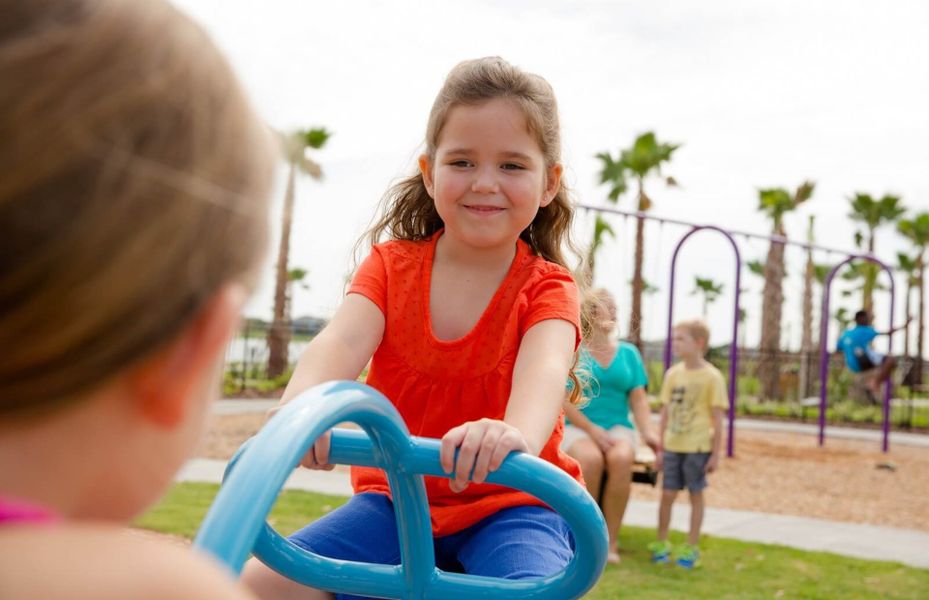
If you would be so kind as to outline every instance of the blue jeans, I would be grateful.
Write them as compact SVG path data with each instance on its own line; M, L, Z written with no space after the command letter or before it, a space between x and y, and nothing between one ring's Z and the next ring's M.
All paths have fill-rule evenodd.
M502 510L459 532L434 539L436 566L441 570L510 579L543 577L560 572L574 555L574 541L568 525L561 516L547 508L535 506L520 506ZM346 504L293 534L289 539L298 546L323 556L345 560L395 565L401 563L395 515L391 501L387 496L375 493L362 493L352 497ZM353 600L360 597L336 594L338 600Z

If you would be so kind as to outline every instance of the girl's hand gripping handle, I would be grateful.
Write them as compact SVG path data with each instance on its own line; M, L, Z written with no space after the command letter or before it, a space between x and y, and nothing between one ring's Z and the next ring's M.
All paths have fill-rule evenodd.
M469 480L475 483L483 483L490 472L496 471L511 451L528 452L529 447L522 433L516 428L503 421L485 418L477 421L467 422L448 431L441 440L440 461L443 471L451 475L454 471L454 478L450 480L450 488L457 493L467 488ZM455 458L456 448L458 452L457 462Z

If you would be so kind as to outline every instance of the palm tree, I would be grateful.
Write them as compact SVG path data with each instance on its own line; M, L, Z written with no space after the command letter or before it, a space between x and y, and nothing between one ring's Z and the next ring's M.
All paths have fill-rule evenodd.
M593 236L589 247L583 272L588 286L592 285L594 276L596 254L601 247L606 238L615 238L615 232L611 225L598 213L595 220Z
M849 326L853 319L846 307L839 307L833 315L837 322L839 326L839 331L843 331Z
M739 331L738 350L741 351L745 346L746 327L744 325L747 319L747 312L745 308L739 307L738 312ZM745 288L741 288L739 293L744 293L748 290Z
M654 285L647 280L643 278L642 283L643 286L642 291L644 295L650 296L660 291L660 288ZM632 283L630 279L630 284Z
M322 178L321 166L307 155L308 149L321 149L332 134L324 128L315 128L307 130L301 129L288 134L279 134L283 154L289 165L287 184L285 192L280 242L277 262L273 320L268 332L267 341L269 349L268 378L277 377L284 373L288 365L288 347L291 335L287 293L289 278L288 264L295 191L296 174L299 172L318 180Z
M914 245L916 250L916 278L918 293L916 355L913 383L917 385L922 385L923 354L925 323L925 276L926 254L929 243L929 212L922 212L909 219L903 219L898 222L898 231Z
M304 290L309 290L309 286L306 282L306 278L308 274L307 270L300 267L295 267L288 270L288 279L285 315L289 323L292 313L293 287L297 286Z
M764 263L759 260L753 260L746 263L751 273L763 279L764 277Z
M834 265L828 264L814 264L814 278L821 286L825 284L825 280Z
M763 281L765 268L763 262L759 260L752 260L745 263L750 273L758 277ZM743 349L746 348L745 339L747 327L740 327L742 338L741 345ZM747 321L747 312L743 309L740 308L740 322ZM757 376L758 365L756 363L755 369L753 374ZM742 289L743 294L748 291L748 289Z
M815 277L815 266L812 253L812 247L807 246L807 258L804 273L804 282L802 308L802 326L800 366L798 378L798 385L803 397L808 397L810 393L810 374L813 349L813 284ZM809 215L808 220L807 242L811 245L814 241L814 228L815 216Z
M878 200L866 193L858 192L849 198L851 209L849 216L853 221L859 221L865 225L867 232L867 250L869 254L874 254L875 240L875 230L884 224L895 222L905 211L899 196L886 194ZM862 307L866 310L871 311L873 304L873 292L878 270L878 265L868 262L864 269L864 282Z
M717 283L713 280L709 278L702 278L695 275L695 285L693 290L691 291L691 295L701 294L703 297L703 306L702 313L705 319L708 312L708 306L717 300L723 291L723 283Z
M616 160L607 152L597 154L603 165L600 174L601 183L610 183L611 189L608 198L617 203L619 196L627 190L627 176L633 176L637 183L637 212L647 212L653 203L644 191L644 181L653 174L661 175L661 165L670 161L673 153L681 145L661 143L657 141L654 132L647 132L637 137L631 148L622 150ZM641 346L641 326L643 282L642 271L644 244L644 219L640 217L637 221L636 230L635 260L632 290L629 333L629 340L637 346ZM677 184L673 177L666 177L666 184L673 186Z
M771 240L764 267L765 281L763 293L760 357L758 372L763 398L769 399L778 397L780 362L780 335L783 297L784 261L784 243ZM763 211L772 221L772 235L787 237L783 223L783 216L811 198L815 185L812 181L806 181L792 194L783 188L759 189L759 210Z
M859 293L863 294L868 282L869 275L872 271L873 263L865 260L855 260L848 264L848 269L843 271L840 277L843 281L849 282L853 286L841 292L842 297L850 297ZM876 290L883 291L889 289L884 285L875 281L871 290Z
M912 291L918 284L917 276L917 257L911 257L904 253L897 253L897 270L905 276L907 288L906 286L904 309L904 317L907 321L904 330L904 349L903 353L904 357L909 358L909 354L910 328L909 323L911 303Z

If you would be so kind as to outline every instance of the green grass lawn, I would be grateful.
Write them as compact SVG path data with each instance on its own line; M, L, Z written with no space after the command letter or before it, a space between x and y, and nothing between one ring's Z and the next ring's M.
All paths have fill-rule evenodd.
M929 593L929 570L921 570L894 563L859 560L820 552L806 552L784 547L707 537L703 543L703 567L692 572L665 565L651 565L645 546L653 539L654 530L627 526L622 533L623 563L618 566L609 566L598 584L587 597L594 599L635 598L660 599L685 598L805 598L813 599L890 598L926 598ZM139 527L192 538L218 489L217 485L185 483L174 486L164 500L136 522ZM269 519L272 525L283 534L287 534L341 505L346 498L296 491L282 493ZM679 535L672 540L679 543L683 538Z

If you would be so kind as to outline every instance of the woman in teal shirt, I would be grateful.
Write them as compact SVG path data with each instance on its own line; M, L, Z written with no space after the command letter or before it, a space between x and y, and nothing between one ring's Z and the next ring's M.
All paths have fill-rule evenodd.
M602 507L609 534L609 548L608 561L614 564L620 562L617 539L629 496L637 436L633 418L644 442L659 453L660 441L650 419L650 411L646 396L647 376L639 351L632 344L612 341L617 319L616 301L607 290L597 289L585 299L582 314L587 334L579 359L581 369L590 375L584 390L584 402L577 406L566 403L565 408L567 420L562 448L579 462L590 494L595 498L600 497L604 471L608 476L602 499Z

